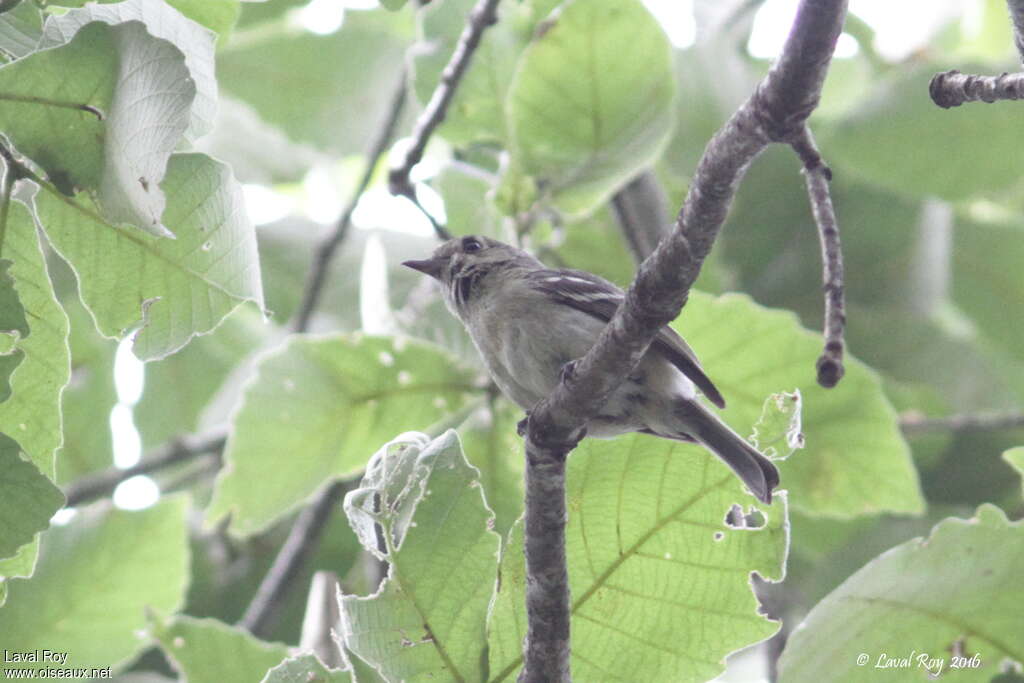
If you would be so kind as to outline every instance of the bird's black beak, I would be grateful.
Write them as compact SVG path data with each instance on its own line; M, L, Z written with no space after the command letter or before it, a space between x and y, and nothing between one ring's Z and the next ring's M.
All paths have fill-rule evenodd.
M440 279L442 269L446 259L434 258L422 260L409 260L402 263L403 265L428 275L436 279Z

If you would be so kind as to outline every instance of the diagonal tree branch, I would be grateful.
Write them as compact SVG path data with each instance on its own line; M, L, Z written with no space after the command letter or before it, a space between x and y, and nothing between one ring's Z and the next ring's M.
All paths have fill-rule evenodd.
M421 160L430 137L446 116L447 110L481 40L484 30L497 21L497 8L499 0L479 0L470 12L468 21L430 99L415 124L412 142L405 152L402 162L390 170L389 177L389 186L392 194L407 197L419 206L414 188L410 180L410 172Z
M375 168L390 143L405 103L407 90L405 69L403 68L399 76L387 115L368 151L363 175L334 228L316 250L299 311L292 323L292 331L299 333L307 331L313 313L316 308L326 282L326 276L337 249L347 235L351 225L351 219L360 199L370 184Z
M657 332L679 314L724 221L734 193L749 164L770 142L792 143L803 135L805 123L818 102L830 60L846 14L847 0L802 0L781 56L751 96L712 139L703 154L675 227L641 266L623 304L590 350L564 378L554 392L530 413L527 430L527 507L525 512L528 634L524 650L525 665L519 681L564 681L569 679L569 593L564 551L565 498L564 469L566 457L583 435L582 427L639 361Z
M929 85L929 93L934 103L943 108L956 107L968 102L982 101L988 103L1004 100L1017 100L1024 99L1024 73L1002 74L994 76L964 74L957 70L951 70L934 75ZM1024 61L1024 0L1006 0L1012 24L1014 42L1023 63Z

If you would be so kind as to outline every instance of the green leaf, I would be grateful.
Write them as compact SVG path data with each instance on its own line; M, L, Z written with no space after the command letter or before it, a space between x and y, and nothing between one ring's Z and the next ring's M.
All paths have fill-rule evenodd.
M53 514L63 506L64 498L59 489L30 462L22 458L20 446L6 434L0 434L0 495L0 558L10 557L22 546L32 540L36 533L46 529Z
M481 493L479 474L465 459L456 433L450 430L432 442L424 435L407 435L389 443L375 455L359 488L346 496L345 510L367 550L388 559L389 573L377 594L364 598L349 596L341 597L342 626L346 647L380 671L387 680L456 680L477 681L485 679L485 624L496 577L496 561L500 539L488 526L493 517ZM380 524L387 552L380 552L375 525Z
M222 39L226 38L237 20L241 11L240 0L165 0L167 4L188 18L219 34ZM50 5L59 5L65 7L84 7L87 3L102 4L112 4L117 3L121 0L52 0Z
M210 421L206 419L212 401L226 381L240 382L245 378L233 376L246 372L242 368L277 329L263 321L260 313L249 307L240 307L231 313L213 333L193 340L188 346L172 356L146 366L145 391L133 411L134 422L139 431L144 449L159 445L179 435L200 432L218 422L221 415L214 415Z
M891 658L910 657L908 664L896 664L904 679L925 678L928 671L949 673L962 681L987 681L998 672L1004 658L1024 662L1024 646L1019 636L1024 630L1024 586L1019 579L1019 569L1024 559L1024 522L1009 522L1002 511L988 504L981 506L972 520L949 518L936 525L928 539L916 538L892 549L870 562L817 605L792 634L780 661L781 681L860 680ZM978 668L962 666L977 654ZM961 671L952 672L961 653Z
M89 314L77 297L69 296L61 302L70 320L71 380L62 395L62 411L64 426L64 441L57 457L57 481L63 485L88 474L111 467L113 460L112 434L109 424L111 412L118 400L114 379L114 362L117 344L103 337L97 332Z
M185 113L188 119L187 138L193 142L211 129L217 108L217 83L214 71L214 35L207 29L185 18L175 7L187 7L194 11L212 14L222 12L223 6L238 0L170 0L166 2L152 2L148 0L127 0L113 4L89 4L84 7L50 19L44 27L44 46L66 42L67 36L88 23L97 21L112 25L141 22L151 36L170 43L176 48L187 67L187 75L194 84L194 99ZM157 85L163 96L168 83L166 73ZM163 125L165 120L147 118L139 123ZM149 53L149 60L164 54L162 50ZM122 52L122 71L126 66L123 62L128 55ZM137 134L137 129L133 128L128 132Z
M407 0L381 0L381 5L390 11L397 11L401 9L405 5Z
M954 230L952 253L953 281L951 291L954 302L981 330L985 336L1020 361L1024 361L1024 346L1021 342L1021 331L1014 315L1007 315L1008 311L1019 310L1024 299L1024 280L1016 275L1024 259L1024 224L1018 221L1001 223L973 221L958 218Z
M672 129L675 92L671 47L661 27L639 0L574 0L563 5L561 11L539 30L540 35L521 57L508 96L508 122L513 162L551 190L555 206L570 214L583 215L607 199L618 187L656 159L668 141Z
M254 231L245 211L241 189L226 166L202 154L176 154L171 158L163 188L169 201L164 219L177 235L175 240L159 239L128 229L119 229L98 217L83 194L73 200L42 192L37 198L38 216L52 244L77 273L82 299L95 318L98 330L107 337L124 337L142 323L132 349L143 360L163 358L184 346L193 336L209 332L242 301L253 301L262 307L262 291Z
M785 496L779 496L771 507L757 504L727 467L698 447L642 435L632 435L609 441L586 439L568 460L566 545L572 602L573 635L572 668L578 680L706 681L724 670L724 656L742 647L769 637L779 626L759 613L750 582L751 571L771 580L782 579L788 542ZM526 622L524 602L525 580L521 523L517 523L503 552L500 586L488 630L491 681L510 680L519 667ZM738 500L750 505L746 510L759 510L766 522L761 528L738 528L725 523L726 516Z
M502 535L506 534L516 519L522 514L524 497L523 482L524 452L521 438L517 435L516 424L522 417L522 411L507 400L497 399L490 405L477 411L458 429L464 452L470 463L480 471L479 477L488 505L494 512L494 530Z
M267 672L266 676L262 679L262 683L347 683L355 679L349 671L327 669L317 657L311 654L301 654L286 659Z
M231 512L233 530L244 536L259 531L300 503L328 479L358 472L381 443L405 430L424 429L460 409L474 388L472 374L456 365L453 359L436 347L411 340L364 336L360 334L315 337L291 336L282 347L264 356L248 385L240 408L235 415L225 452L226 468L221 472L206 519L213 521Z
M486 29L456 92L438 132L454 144L463 145L480 141L506 141L504 100L519 57L527 42L524 32L517 30L515 23L521 20L527 9L522 3L502 5L500 22ZM418 14L420 40L427 48L416 53L412 61L414 89L421 104L425 106L434 91L467 23L468 17L475 4L475 0L444 0L427 4Z
M392 85L397 83L405 50L413 39L412 14L374 10L346 12L342 29L330 35L317 35L288 27L285 22L236 32L231 42L217 57L218 84L227 93L252 105L267 122L280 127L295 141L310 143L330 154L362 153L390 104Z
M925 510L916 472L892 406L885 397L878 376L855 358L846 357L846 375L835 389L824 389L815 382L814 363L824 346L820 336L801 328L793 314L758 306L745 296L731 295L715 298L696 292L672 326L686 338L729 404L722 417L742 433L743 425L752 425L761 413L763 397L778 391L798 388L803 398L802 424L807 446L804 451L779 464L783 488L790 491L790 504L807 514L846 517L883 512L919 514Z
M5 53L12 58L20 58L35 50L42 33L42 13L32 2L22 2L16 7L0 14L0 52Z
M1024 481L1024 447L1017 447L1006 451L1002 455L1003 459L1013 467L1015 468Z
M54 527L45 534L36 573L31 581L11 581L8 603L0 613L0 632L20 650L46 649L69 653L68 667L120 667L141 650L144 644L135 633L145 626L145 608L174 612L183 603L188 577L188 553L186 533L186 499L176 496L143 511L126 512L99 505L81 510L69 525Z
M895 76L874 89L873 95L863 101L859 108L821 132L821 147L839 173L846 172L883 187L890 187L918 197L937 196L952 201L1008 187L1024 174L1024 162L1019 155L1005 153L1018 142L1015 132L1019 122L1019 113L1005 102L991 105L977 104L949 109L937 107L927 95L930 80L943 66L927 64L912 70L895 70ZM956 67L971 74L972 66L960 64Z
M27 337L31 330L25 317L25 311L21 303L15 286L15 282L9 271L13 263L7 259L0 259L0 332L18 332L21 338Z
M169 619L152 613L150 619L149 634L159 645L183 680L194 681L260 681L270 668L274 667L288 656L288 648L282 644L264 642L238 627L233 627L213 619L198 619L181 615Z

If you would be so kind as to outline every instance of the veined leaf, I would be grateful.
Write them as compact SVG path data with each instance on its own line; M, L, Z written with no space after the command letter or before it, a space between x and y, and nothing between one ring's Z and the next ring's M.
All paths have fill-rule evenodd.
M206 519L215 520L231 512L233 531L245 535L259 531L303 501L329 478L357 473L380 444L404 430L423 429L461 409L473 387L473 374L455 364L452 358L436 347L411 340L353 334L316 337L294 336L262 358L245 391L240 410L235 414L225 453L226 467L218 478Z
M21 457L19 444L7 435L0 433L0 494L0 558L10 557L22 546L32 540L36 533L46 529L53 514L63 506L64 498L59 489L30 462Z
M509 90L507 112L513 166L534 177L552 192L554 204L570 215L584 215L606 200L617 188L654 160L668 141L672 129L675 94L671 45L657 22L639 0L574 0L567 3L538 30L538 36L523 54Z
M254 230L247 216L240 187L226 166L202 154L175 154L171 159L163 188L169 201L164 221L178 234L175 240L161 239L114 226L99 217L83 194L71 199L42 192L36 198L39 219L52 244L76 272L83 301L91 312L101 333L108 337L124 337L142 323L132 349L143 360L163 358L184 346L194 336L212 331L240 302L251 301L262 307L263 297Z
M478 471L467 463L455 432L450 430L432 442L422 434L400 436L380 450L369 465L360 488L346 495L345 510L368 551L384 555L389 563L389 573L377 594L366 597L342 596L342 628L346 647L381 672L386 679L412 681L443 680L479 681L484 679L485 625L489 603L495 586L499 537L488 527L493 515L482 496ZM382 554L374 525L381 525L385 546Z
M859 680L892 659L909 658L907 665L890 664L889 668L901 670L905 679L947 674L963 681L990 681L1006 659L1024 663L1024 645L1019 635L1024 631L1024 586L1018 576L1024 557L1024 521L1009 522L1001 509L985 504L969 520L949 518L936 525L928 539L917 538L896 547L875 558L819 603L792 634L780 661L781 681Z

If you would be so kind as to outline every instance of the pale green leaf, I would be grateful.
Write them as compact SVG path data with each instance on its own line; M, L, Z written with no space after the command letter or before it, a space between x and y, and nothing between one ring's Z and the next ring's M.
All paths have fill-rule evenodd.
M188 78L194 83L194 98L185 114L188 124L185 134L189 140L196 140L211 129L217 106L217 83L214 71L214 35L207 29L183 15L175 7L210 15L221 13L236 0L172 0L166 3L147 0L128 0L114 4L92 4L49 19L44 28L43 45L62 43L76 30L92 21L114 25L140 21L151 36L171 43L179 53L178 59L184 59ZM147 126L162 124L159 118L134 119ZM161 92L168 86L167 73L156 84ZM133 128L130 132L138 134L138 130ZM150 58L156 57L158 53L151 53Z
M292 336L282 347L263 356L245 391L242 403L233 420L225 454L226 467L219 476L207 518L212 521L232 512L232 529L243 536L259 531L303 501L329 478L357 473L379 445L403 430L425 429L461 408L473 387L473 375L438 348L412 340L365 336L358 334L315 337Z
M717 298L694 292L679 318L672 325L693 346L705 369L728 402L722 417L742 434L760 415L764 397L777 391L799 389L803 400L802 424L807 447L779 465L783 489L790 491L789 503L808 514L844 517L885 512L920 514L925 508L908 446L899 429L896 412L885 397L877 374L849 355L845 360L846 374L835 389L824 389L816 383L814 364L824 346L820 336L803 329L792 314L760 307L745 296L729 295Z
M585 214L607 199L614 191L657 157L667 142L672 129L675 92L671 47L661 27L639 0L575 0L567 3L538 32L538 36L523 54L508 93L508 120L514 164L539 180L541 186L553 193L555 206L572 215Z
M181 615L170 618L151 613L149 633L185 681L260 681L270 668L275 666L288 656L288 649L284 644L263 642L241 628L230 626L214 619L199 619Z
M1002 455L1004 460L1017 470L1018 473L1024 481L1024 447L1017 447L1006 451Z
M483 497L477 470L467 463L455 432L450 430L434 441L421 434L404 435L381 449L368 466L360 488L346 495L345 510L368 551L380 553L372 524L380 523L390 572L378 592L368 597L344 596L341 600L343 634L346 647L380 671L386 679L411 681L444 680L480 681L485 677L485 622L496 579L499 537L488 528L493 516Z
M33 2L22 2L14 8L0 14L0 54L6 54L13 58L23 57L35 50L42 33L42 14Z
M462 145L480 141L504 142L506 137L504 103L519 55L527 44L528 32L517 30L516 23L522 21L527 8L521 2L501 5L500 22L486 29L454 96L438 133L453 143ZM413 86L421 104L426 105L435 89L467 23L467 19L475 4L475 0L441 0L427 5L418 13L419 33L425 49L416 53L413 60Z
M27 337L31 331L25 316L25 311L18 295L15 282L9 271L13 263L7 259L0 259L0 333L17 332L21 338Z
M67 667L119 667L144 648L136 633L146 625L145 608L169 611L177 610L183 602L188 579L189 557L186 530L187 501L179 496L142 511L130 512L112 509L108 504L82 509L68 525L53 527L44 536L36 575L29 581L10 581L8 603L0 613L0 633L20 650L46 649L68 653Z
M10 557L22 546L32 540L36 533L46 529L53 514L63 506L64 498L59 489L32 463L22 458L20 446L7 435L0 433L0 532L0 558Z
M912 70L893 70L893 76L875 88L871 97L864 99L858 108L821 132L821 146L838 172L845 172L883 187L891 187L919 197L934 196L955 200L1008 187L1024 174L1024 162L1019 155L1007 154L1018 142L1019 111L1006 103L980 104L944 109L936 106L928 95L929 82L932 76L943 69L941 65L926 64ZM956 67L968 74L973 71L970 64L960 64Z
M229 43L217 56L218 85L227 93L251 105L265 121L281 128L296 142L310 143L330 154L364 153L368 138L372 138L390 103L393 84L397 84L406 47L412 43L414 36L412 12L365 11L347 10L341 30L328 35L318 35L288 26L287 22L279 21L236 32ZM282 4L265 7L268 12L280 11Z
M782 681L859 680L887 673L901 680L925 680L929 671L968 681L988 681L999 671L1004 658L1024 663L1024 645L1019 635L1024 631L1024 585L1018 577L1024 558L1024 522L1009 522L1001 509L985 504L969 520L949 518L938 524L927 539L915 538L875 558L818 604L792 633L779 663ZM888 658L911 660L880 672ZM965 664L976 656L977 668Z
M95 318L99 330L107 337L124 337L142 324L132 347L136 355L144 360L161 358L183 347L193 336L209 332L242 301L253 301L262 307L262 291L254 231L245 211L241 189L226 166L202 154L176 154L171 158L163 188L169 201L164 219L178 237L173 240L155 238L130 229L118 229L98 217L83 194L72 200L41 192L37 198L39 218L52 244L77 273L82 299Z
M475 412L458 429L464 452L470 463L480 471L479 478L487 501L495 516L494 529L503 536L522 512L524 499L523 480L524 452L522 439L517 435L516 424L523 416L521 410L506 400L497 399L489 405Z
M303 654L288 658L267 672L266 676L262 679L262 683L348 683L354 679L349 671L328 669L317 657L311 654Z
M779 626L759 613L749 580L752 571L772 580L782 579L788 543L785 496L778 496L771 507L755 502L728 467L698 447L639 434L608 441L587 439L569 456L567 474L568 524L566 534L573 626L572 666L574 678L587 681L706 681L724 670L724 657L732 651L772 636ZM521 646L526 626L524 602L525 580L521 523L517 523L503 552L500 588L489 625L490 681L511 681L521 666ZM725 523L726 515L738 501L760 511L766 522L761 528L736 528Z
M240 0L166 0L166 3L188 18L219 34L222 40L227 36L237 20L241 10ZM67 7L84 7L87 3L104 4L113 4L121 0L51 0L51 4Z

